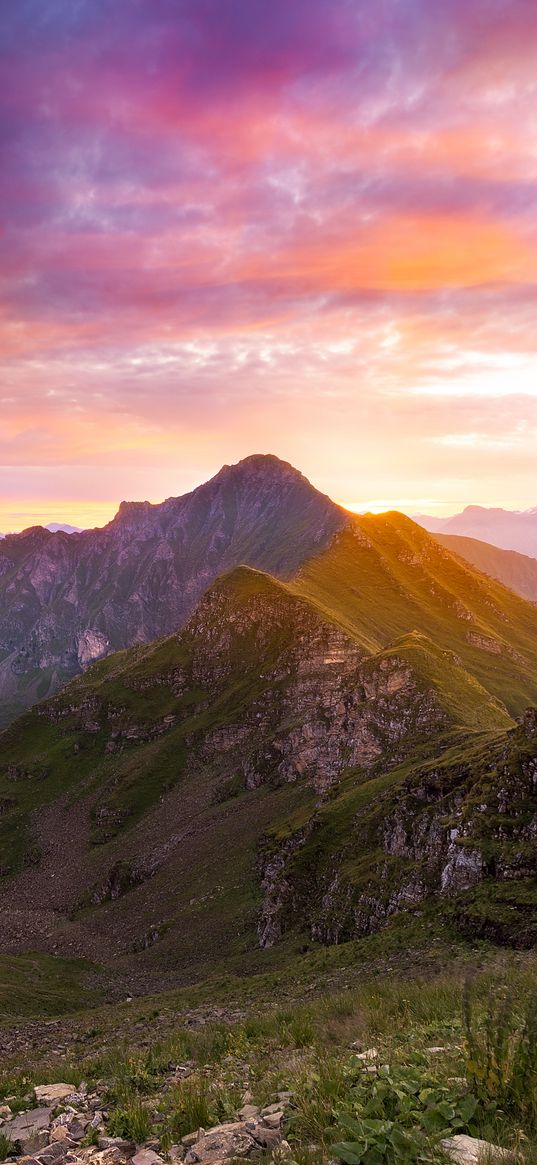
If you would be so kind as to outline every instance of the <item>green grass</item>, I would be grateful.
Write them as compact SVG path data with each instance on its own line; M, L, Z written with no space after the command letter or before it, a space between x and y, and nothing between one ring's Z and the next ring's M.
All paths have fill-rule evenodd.
M70 905L78 923L137 929L120 970L128 968L130 954L141 954L140 962L186 981L208 973L218 951L220 971L249 973L284 964L302 945L347 941L384 923L391 910L407 908L400 892L421 877L414 907L427 910L439 887L439 873L412 842L415 829L433 823L443 836L459 816L464 828L459 844L479 848L486 861L486 885L439 905L450 928L470 935L476 918L482 938L509 942L518 930L528 946L534 933L535 899L527 828L537 805L524 787L522 738L506 736L514 714L537 690L537 614L531 606L443 552L437 543L402 515L360 518L286 585L244 566L219 579L184 632L105 658L48 703L23 718L2 736L0 770L0 871L7 876L41 860L31 814L64 799L68 807L86 803L91 820L88 890ZM386 721L376 726L380 760L374 768L347 767L320 802L308 783L309 773L284 786L279 768L281 738L301 725L302 708L289 699L298 667L294 651L305 632L320 639L335 625L371 655L356 665L346 696L367 715L380 699ZM284 870L291 894L282 912L283 945L272 954L258 951L256 932L261 896L258 858L295 839L298 843ZM164 803L177 817L185 859L171 870L134 869L141 848L135 827ZM248 728L249 736L231 748L208 749L211 734ZM495 890L496 868L514 870L517 889ZM389 847L386 839L395 812L400 813L402 845ZM500 809L499 795L508 764L511 807ZM119 870L117 901L105 893L111 870ZM391 737L391 718L397 714L403 725L400 738ZM261 787L245 789L247 762ZM476 635L499 649L491 654L470 640ZM516 854L528 861L518 885ZM150 953L143 948L150 931L157 939ZM194 806L183 821L183 795Z
M499 583L481 574L444 550L434 539L401 513L357 516L353 528L340 533L329 548L304 564L292 585L296 592L311 599L334 617L371 652L382 650L401 637L418 630L440 649L452 652L460 658L463 668L515 716L529 704L537 702L537 609ZM499 648L497 654L469 642L469 632L480 636Z
M98 998L98 989L89 985L89 973L96 970L86 961L74 959L64 959L41 953L24 955L0 955L0 1021L14 1016L31 1018L44 1015L51 1016L74 1011L89 1005Z

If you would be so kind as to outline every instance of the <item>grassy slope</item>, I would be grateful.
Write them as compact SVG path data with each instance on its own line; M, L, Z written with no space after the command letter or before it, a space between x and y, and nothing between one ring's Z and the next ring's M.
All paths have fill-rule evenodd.
M256 571L241 567L217 583L212 591L226 594L233 612L256 596L273 602L279 614L265 630L261 660L258 633L252 630L230 640L226 662L229 678L216 695L191 686L178 698L168 680L174 669L188 667L200 650L212 655L213 629L209 607L195 639L191 629L152 644L123 651L95 665L51 702L63 715L56 724L36 709L3 734L0 796L9 802L0 820L3 862L7 868L25 858L21 840L32 810L67 793L73 802L90 793L119 818L111 824L94 823L93 839L111 859L117 830L131 829L172 790L187 785L194 801L234 780L234 757L226 755L218 772L185 770L187 758L192 759L192 743L217 725L240 724L243 715L267 688L262 672L293 643L292 612L300 608L345 629L352 639L379 656L365 666L371 667L395 655L410 665L424 687L437 689L459 736L481 730L496 734L510 722L497 697L516 713L537 694L537 612L504 588L484 578L441 550L430 536L400 515L360 518L355 530L340 533L331 548L305 565L297 578L285 586ZM187 939L198 939L212 927L238 965L244 965L255 919L257 896L252 880L252 867L259 834L272 828L281 834L312 817L311 792L299 785L281 790L230 791L230 799L206 807L194 854L173 890L163 886L161 918L175 925L181 918ZM376 807L383 789L396 791L413 764L402 771L363 779L352 773L329 809L328 833L312 857L322 868L322 850L337 851L358 808ZM115 712L121 725L151 726L172 713L179 719L169 731L153 740L127 742L120 752L106 753L106 721ZM88 702L95 704L96 730L85 730L75 706ZM495 655L467 643L468 630L502 646ZM208 940L197 952L206 966L214 955L214 944ZM453 743L446 739L428 742L429 756ZM174 958L173 937L163 940L161 951ZM10 780L9 765L19 766L21 778ZM363 848L363 873L373 855Z
M47 705L62 718L51 719L40 710L32 710L3 732L0 768L0 798L4 798L4 811L0 819L3 870L8 869L24 856L21 833L31 811L67 793L74 798L99 792L100 802L121 815L122 823L131 826L164 794L182 780L191 738L222 725L240 723L242 713L268 686L260 676L290 645L290 628L294 612L304 609L329 622L332 616L317 604L293 594L291 588L249 568L238 568L212 587L212 592L226 593L231 610L237 612L255 596L270 600L276 614L260 655L254 627L229 641L227 649L228 680L217 693L208 693L194 686L178 697L169 681L174 669L189 667L196 652L212 650L210 618L203 625L204 642L194 638L188 628L182 634L119 652L97 663ZM444 650L436 647L424 637L414 633L379 654L378 660L396 656L411 666L423 687L436 689L456 728L499 730L511 723L503 708ZM151 740L132 743L118 753L105 752L109 719L115 716L118 727L149 728L173 713L179 721L163 735ZM78 709L88 701L95 706L95 729L85 730ZM104 841L116 831L114 825L94 825L94 840ZM12 765L23 775L13 780ZM221 775L227 775L224 758Z
M435 645L456 653L466 670L515 716L537 700L537 610L498 582L489 579L444 550L433 537L399 513L378 516L368 515L356 519L356 528L342 531L327 550L305 563L292 585L298 594L306 595L331 613L371 652L383 649L399 637L416 630L428 636ZM471 636L489 648L468 641Z
M537 603L537 559L514 551L506 550L476 539L463 536L444 534L435 534L436 539L451 553L458 555L477 569L515 591L518 595Z
M56 958L40 952L21 956L0 955L0 1022L10 1016L28 1017L59 1015L90 1006L97 998L97 991L88 985L88 974L91 966L82 960Z

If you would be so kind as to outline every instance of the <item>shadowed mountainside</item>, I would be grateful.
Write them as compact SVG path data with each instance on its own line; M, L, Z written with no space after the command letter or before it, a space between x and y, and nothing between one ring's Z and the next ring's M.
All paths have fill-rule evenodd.
M282 578L289 577L304 559L326 545L348 519L347 514L314 488L297 470L275 457L258 455L222 469L213 479L185 496L156 504L123 502L115 519L103 528L68 534L38 527L2 539L0 552L0 726L24 709L60 687L94 660L123 647L152 640L183 625L207 586L220 574L244 562Z

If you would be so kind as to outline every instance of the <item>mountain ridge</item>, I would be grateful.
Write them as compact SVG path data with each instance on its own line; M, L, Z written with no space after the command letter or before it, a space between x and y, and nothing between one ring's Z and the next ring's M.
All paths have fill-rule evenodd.
M244 561L283 577L290 575L304 558L324 544L350 519L343 510L313 488L299 472L272 455L254 455L233 466L224 466L214 478L186 495L157 504L123 502L114 519L104 527L73 534L52 533L39 526L3 540L0 547L0 699L4 705L4 723L35 700L53 692L92 661L134 642L150 641L183 625L206 587L219 573Z

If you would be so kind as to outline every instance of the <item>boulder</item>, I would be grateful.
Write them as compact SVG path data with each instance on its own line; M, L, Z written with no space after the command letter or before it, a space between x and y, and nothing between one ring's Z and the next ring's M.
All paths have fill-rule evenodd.
M132 1159L132 1165L163 1165L163 1158L151 1148L142 1148L136 1152L136 1153Z
M508 1150L489 1142L463 1134L459 1134L442 1140L441 1146L446 1155L457 1165L488 1165L493 1162L497 1165L510 1165L515 1159L515 1154Z
M240 1109L239 1114L240 1118L245 1121L255 1119L259 1114L259 1107L252 1104L246 1104Z
M232 1122L213 1128L208 1132L188 1150L185 1159L185 1165L214 1165L218 1162L234 1158L247 1156L254 1148L255 1142L253 1138L246 1130L244 1123L240 1122Z
M33 1154L48 1144L50 1123L53 1109L41 1107L17 1115L9 1124L9 1138L13 1143L18 1145L23 1154Z
M38 1104L48 1104L55 1105L60 1103L76 1091L76 1085L65 1083L55 1083L57 1084L43 1085L36 1086L34 1090L35 1099Z

